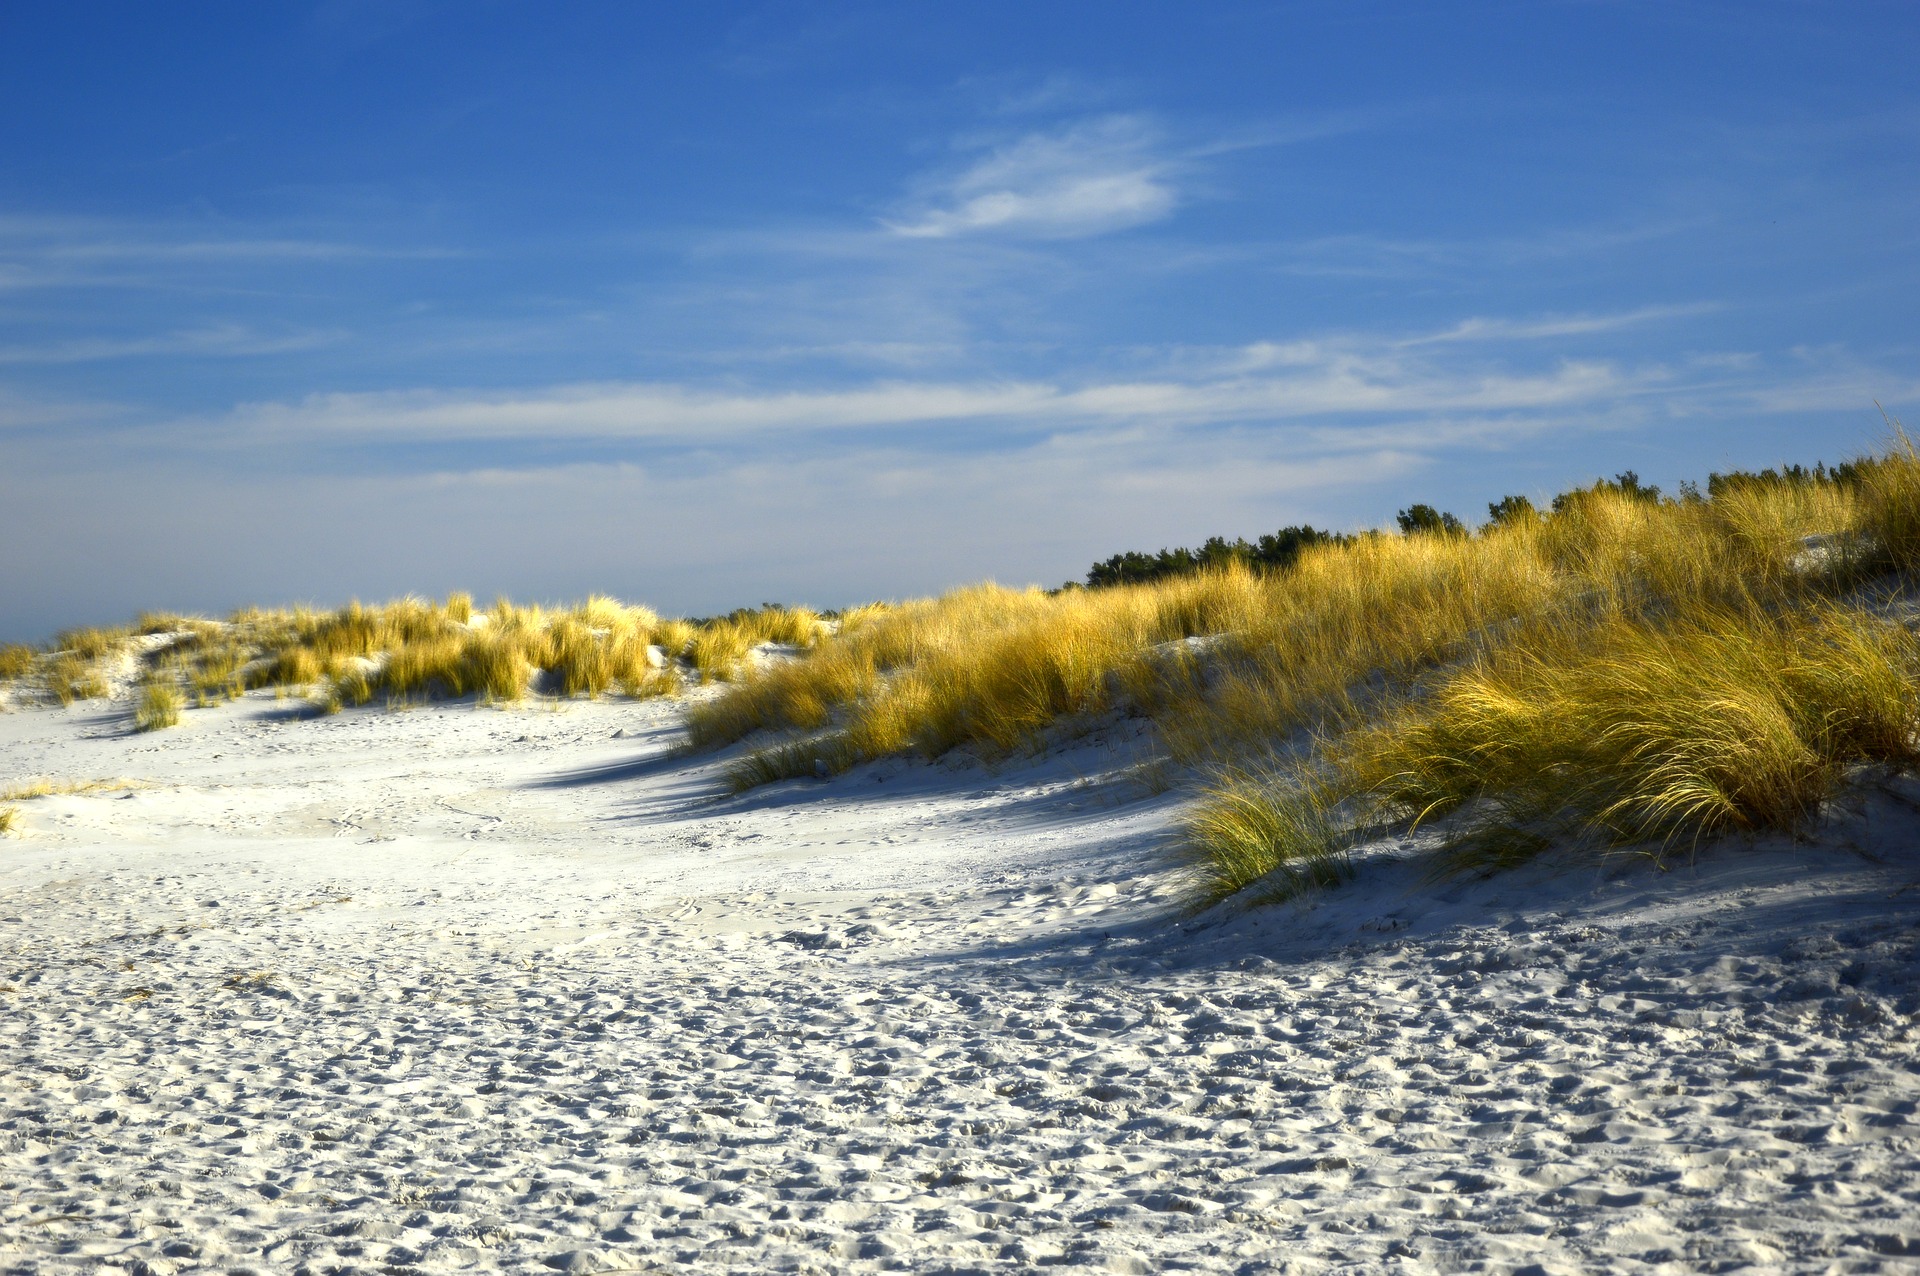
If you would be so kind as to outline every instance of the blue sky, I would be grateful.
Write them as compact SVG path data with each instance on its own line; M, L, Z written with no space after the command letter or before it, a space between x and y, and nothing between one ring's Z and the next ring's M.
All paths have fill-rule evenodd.
M1629 467L1664 485L1714 469L1842 457L1870 448L1920 400L1920 93L1899 67L1920 41L1920 10L1909 4L1467 3L780 5L390 3L7 6L0 16L0 559L0 639L157 607L192 609L450 590L558 601L599 589L691 614L778 598L829 606L977 581L1059 583L1108 553L1291 525L1377 526L1414 500L1476 516L1507 491L1543 495Z

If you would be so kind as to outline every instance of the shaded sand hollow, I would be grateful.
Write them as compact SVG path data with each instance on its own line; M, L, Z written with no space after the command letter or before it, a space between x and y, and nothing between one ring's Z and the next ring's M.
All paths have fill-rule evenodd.
M1370 847L1356 882L1308 906L1182 919L1166 847L1179 804L1113 777L1133 756L1128 724L1007 766L888 764L730 799L717 796L719 759L668 758L673 706L589 703L499 711L463 705L287 722L259 695L154 736L129 734L123 704L0 714L0 782L130 778L142 786L27 800L21 835L0 840L0 1272L869 1271L1897 1271L1920 1263L1919 863L1913 790L1880 787L1835 816L1816 845L1720 846L1660 873L1643 861L1556 862L1488 881L1424 887L1404 845Z

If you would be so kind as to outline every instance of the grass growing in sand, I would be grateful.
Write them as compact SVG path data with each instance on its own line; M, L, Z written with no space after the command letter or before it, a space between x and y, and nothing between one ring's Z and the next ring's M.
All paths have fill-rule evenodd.
M566 609L517 605L503 598L478 611L469 595L457 593L440 602L411 596L373 607L354 602L333 611L242 609L223 621L165 613L142 613L132 630L87 629L65 632L47 654L13 646L0 653L0 677L27 678L61 703L110 694L104 661L124 658L137 634L141 636L141 687L134 715L141 730L175 724L186 702L205 707L265 686L308 695L325 711L381 700L391 703L473 695L497 702L519 701L535 689L561 697L619 695L637 699L676 694L690 681L709 682L737 678L754 667L757 650L769 642L798 650L819 642L834 626L810 609L769 605L707 620L663 619L649 609L597 595Z
M134 716L137 730L152 731L179 725L183 699L178 690L166 681L153 681L144 686L136 706Z
M17 806L0 806L0 834L8 834L15 830L22 810Z
M144 614L143 728L177 722L183 696L204 704L267 685L308 695L321 708L471 695L506 703L528 695L648 697L726 681L688 709L689 745L756 744L732 768L737 788L841 771L878 757L968 750L991 759L1034 747L1116 710L1148 717L1165 761L1199 793L1186 825L1199 899L1282 896L1340 881L1362 832L1435 826L1450 869L1510 865L1551 843L1664 850L1735 830L1802 830L1857 768L1920 766L1920 640L1894 617L1920 565L1920 459L1903 434L1882 454L1838 468L1727 475L1668 498L1628 473L1536 504L1517 495L1494 503L1478 531L1429 506L1402 510L1398 531L1332 536L1298 528L1256 544L1220 541L1221 552L1121 556L1095 568L1103 587L1048 591L979 585L936 598L865 606L829 619L804 608L764 606L704 620L670 619L602 595L565 609L406 597L380 606L237 612L226 621ZM62 702L106 691L102 661L125 659L133 632L95 628L64 633L52 650L0 657ZM795 659L760 659L769 643Z
M36 780L14 785L0 792L0 802L16 802L49 796L128 791L150 787L149 782L123 779L71 781Z
M762 670L689 712L690 743L709 748L761 733L770 738L734 767L741 789L911 750L933 758L962 745L990 757L1038 744L1073 719L1121 707L1148 714L1169 757L1189 768L1203 792L1187 827L1203 900L1249 889L1281 895L1339 880L1356 828L1446 820L1451 865L1507 864L1556 839L1659 849L1732 830L1803 828L1856 765L1914 766L1920 647L1858 591L1871 580L1920 568L1920 459L1902 436L1886 453L1836 470L1714 477L1711 493L1664 498L1629 474L1561 495L1543 512L1521 497L1497 502L1479 533L1443 516L1401 519L1407 530L1304 545L1283 570L1228 567L1123 587L1043 593L984 586L879 610L818 643L806 659Z
M17 644L0 645L0 680L9 680L21 677L31 671L35 664L36 654L31 647Z

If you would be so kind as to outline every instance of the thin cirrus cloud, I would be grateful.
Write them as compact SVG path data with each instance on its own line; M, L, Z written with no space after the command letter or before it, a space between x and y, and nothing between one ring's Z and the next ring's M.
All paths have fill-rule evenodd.
M593 440L694 447L733 439L877 431L909 439L914 433L958 422L999 420L1039 432L1126 423L1173 428L1388 413L1505 412L1591 404L1626 398L1672 380L1661 367L1624 371L1606 362L1568 360L1534 372L1444 368L1390 354L1330 350L1313 363L1269 375L1094 380L1074 385L1044 381L882 382L845 390L754 393L655 383L572 385L516 393L482 394L418 391L314 395L297 402L244 405L224 419L224 430L251 440L351 440L367 443L424 441Z
M258 233L230 226L184 221L135 221L83 216L0 214L0 292L94 286L141 286L155 282L147 273L215 268L258 269L277 265L299 267L354 261L431 260L463 256L461 252L437 246L399 246L350 240Z
M341 340L339 333L316 332L270 335L239 325L217 325L147 337L120 339L97 338L33 345L0 346L0 365L41 365L92 362L158 356L210 357L247 357L310 350Z
M994 147L958 174L927 183L907 216L882 222L894 235L915 239L943 239L983 233L1000 233L1039 238L1078 238L1126 229L1161 220L1173 212L1179 200L1171 182L1173 163L1160 150L1158 133L1138 116L1112 115L1057 131L1032 133Z

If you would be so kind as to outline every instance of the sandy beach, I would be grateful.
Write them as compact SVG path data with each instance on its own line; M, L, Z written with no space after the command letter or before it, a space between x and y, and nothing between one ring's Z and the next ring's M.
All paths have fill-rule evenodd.
M162 735L131 735L123 706L96 702L0 715L0 770L7 778L135 783L26 801L22 832L0 846L0 1267L9 1272L681 1271L1503 1271L1904 1270L1920 1252L1919 870L1911 789L1873 790L1810 844L1720 845L1669 864L1544 861L1520 873L1429 888L1401 845L1367 847L1355 881L1310 903L1183 917L1169 834L1180 807L1131 781L1129 722L999 767L893 762L725 797L719 757L673 757L676 705L586 702L500 710L457 704L294 721L259 692Z

